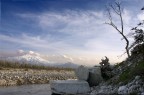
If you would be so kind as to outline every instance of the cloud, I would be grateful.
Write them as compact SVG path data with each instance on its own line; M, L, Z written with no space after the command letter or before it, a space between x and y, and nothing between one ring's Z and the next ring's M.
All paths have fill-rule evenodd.
M117 31L110 26L104 24L105 20L106 20L105 11L100 11L88 10L84 11L80 10L66 10L62 12L51 12L51 11L38 14L31 13L27 14L16 14L23 19L31 19L29 20L33 23L32 25L38 26L38 28L42 29L43 33L39 35L35 35L31 36L25 33L24 33L18 37L4 35L0 34L0 40L9 41L7 42L17 43L21 45L21 47L24 47L29 48L47 53L51 52L53 53L64 54L63 57L68 60L72 60L70 61L77 60L79 63L81 59L82 60L83 60L89 57L93 58L94 61L98 60L93 57L94 56L100 58L103 56L107 55L113 57L114 60L116 60L117 56L123 53L125 42L120 40L121 38ZM130 10L124 9L124 15L123 13L124 21L128 27L124 29L126 30L126 33L128 33L130 29L129 25L131 25L133 15ZM119 26L118 18L114 14L114 19L118 25ZM80 59L79 60L73 57L70 56L76 56ZM71 55L69 56L65 55L67 54Z
M137 16L140 21L144 20L144 13L141 13L137 15Z
M132 19L132 17L130 11L129 11L125 9L123 11L123 18L125 25L129 25Z
M102 35L102 33L107 33L108 30L109 31L113 32L112 31L116 32L113 29L108 27L104 24L107 18L105 15L105 11L103 10L98 11L94 10L65 10L61 12L53 12L51 11L45 12L38 14L19 14L19 16L20 16L27 19L28 18L33 19L34 23L36 24L46 32L61 33L70 35L76 37L96 37L100 35ZM126 32L128 29L130 30L131 25L133 21L132 18L134 18L132 13L130 10L126 9L124 9L123 12L123 18L125 26L129 28L126 28ZM119 27L120 25L120 20L117 15L113 13L112 15L116 25ZM107 31L105 31L106 29Z
M14 43L20 44L21 47L27 47L35 49L38 48L41 50L46 49L49 51L49 50L58 51L62 50L63 47L66 47L69 46L64 43L60 41L58 41L54 42L56 41L52 41L47 38L45 38L43 39L38 36L34 36L33 38L33 36L29 36L25 34L22 35L16 38L17 37L13 37L5 35L0 34L0 40L3 41L1 40L9 42Z
M71 35L86 36L90 36L92 33L97 32L99 26L102 25L103 25L104 21L104 15L103 11L90 11L74 10L66 10L63 12L45 12L38 15L36 14L20 14L18 15L24 18L34 18L41 29L42 28L45 32L45 30L50 31L54 31L62 33L70 34Z

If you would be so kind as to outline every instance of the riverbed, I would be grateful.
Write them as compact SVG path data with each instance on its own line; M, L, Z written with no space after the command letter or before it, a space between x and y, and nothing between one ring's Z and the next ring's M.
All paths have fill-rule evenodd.
M34 85L29 85L15 86L4 87L0 87L0 95L51 95L51 91L50 86L49 84L32 84Z

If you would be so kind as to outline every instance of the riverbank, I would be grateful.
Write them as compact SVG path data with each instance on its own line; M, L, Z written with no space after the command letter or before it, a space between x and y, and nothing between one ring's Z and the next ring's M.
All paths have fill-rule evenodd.
M72 79L76 79L76 77L74 71L72 70L68 71L70 70L43 70L27 69L21 69L7 68L3 68L5 69L1 69L0 72L0 86L13 86L18 85L33 84L42 84L49 83L50 80L63 80Z

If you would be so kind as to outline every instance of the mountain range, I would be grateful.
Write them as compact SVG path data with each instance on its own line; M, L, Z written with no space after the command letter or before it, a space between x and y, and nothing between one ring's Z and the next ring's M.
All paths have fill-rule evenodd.
M53 60L50 60L49 56L42 55L38 53L31 51L26 52L22 50L20 50L15 54L13 55L15 56L12 56L0 57L1 60L13 61L14 62L26 63L36 65L52 66L56 67L71 68L77 68L78 66L78 65L71 62L70 63L68 59L67 62L61 62L63 61L59 62L55 61L53 57ZM60 56L59 55L59 59L61 57L65 58L66 57Z

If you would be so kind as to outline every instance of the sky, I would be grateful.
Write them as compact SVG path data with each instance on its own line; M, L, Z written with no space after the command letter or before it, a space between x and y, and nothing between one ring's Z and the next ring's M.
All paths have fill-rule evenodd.
M41 54L51 56L62 56L65 58L69 58L69 61L76 63L80 63L86 65L92 65L97 64L105 55L109 58L111 63L119 62L126 58L126 54L121 56L125 51L124 46L125 48L125 42L122 38L117 31L110 26L103 23L108 22L106 11L106 5L114 3L115 0L0 0L0 5L1 9L0 14L0 55L2 55L14 52L20 50L37 52ZM126 36L131 32L130 29L136 25L140 20L144 19L144 16L140 10L144 5L144 0L120 0L122 4L123 10L124 28L124 32ZM119 20L116 14L112 13L114 20L119 28ZM132 43L132 39L130 36L129 39ZM57 57L55 57L54 60L57 60Z

